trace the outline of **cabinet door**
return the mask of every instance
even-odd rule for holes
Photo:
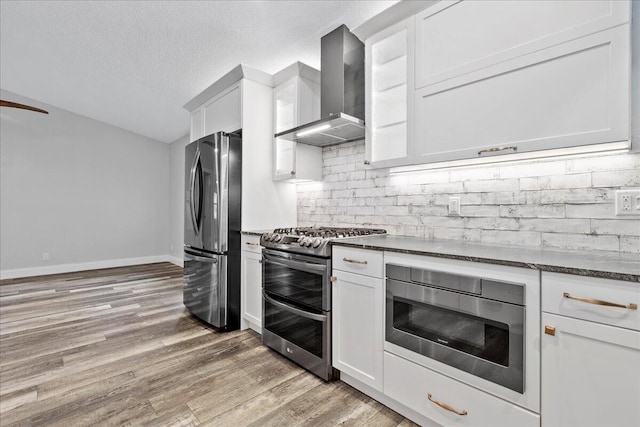
[[[219,131],[232,132],[242,128],[241,113],[241,90],[239,84],[220,96],[204,107],[204,128],[205,136]]]
[[[388,28],[366,40],[365,45],[365,71],[366,115],[365,120],[367,124],[365,138],[367,162],[375,167],[385,167],[410,164],[412,156],[412,135],[413,129],[410,125],[413,120],[414,21],[413,17]]]
[[[249,322],[249,326],[256,331],[261,333],[262,317],[262,255],[259,253],[243,250],[241,259],[242,269],[241,283],[242,287],[242,315],[244,319]]]
[[[494,154],[516,153],[629,140],[629,24],[625,25],[542,50],[440,83],[424,87],[415,92],[416,112],[415,126],[416,164],[483,157]]]
[[[274,132],[278,133],[318,119],[319,115],[319,84],[299,76],[295,76],[274,88]],[[322,148],[301,144],[281,138],[275,138],[273,144],[273,180],[318,181],[322,179]]]
[[[384,283],[383,279],[359,275],[338,271],[334,271],[335,280],[332,284],[333,332],[333,366],[343,372],[377,390],[382,391],[383,372],[382,368],[384,332],[383,328]]]
[[[623,24],[630,21],[630,5],[628,1],[612,0],[588,0],[554,1],[522,0],[514,1],[485,0],[481,1],[445,1],[426,9],[416,16],[416,89],[479,70],[514,58]]]
[[[555,328],[555,335],[542,334],[542,403],[541,414],[542,426],[592,427],[611,426],[621,427],[628,426],[637,426],[640,419],[640,332],[566,317],[543,313],[542,320],[545,329],[550,326]]]
[[[203,108],[199,108],[191,113],[190,141],[192,142],[204,136],[205,136],[204,131],[204,113]]]

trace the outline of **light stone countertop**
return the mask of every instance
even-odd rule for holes
[[[446,258],[536,269],[545,271],[636,282],[640,282],[640,254],[622,253],[606,251],[544,249],[527,248],[516,246],[497,245],[463,242],[452,240],[434,240],[412,237],[388,235],[383,235],[332,241],[333,245]]]

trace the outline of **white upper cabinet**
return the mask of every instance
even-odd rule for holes
[[[191,113],[190,141],[191,142],[195,141],[204,136],[205,136],[204,131],[204,111],[201,107]]]
[[[372,36],[365,41],[365,49],[366,75],[365,79],[366,101],[366,132],[365,137],[367,162],[376,167],[385,167],[409,163],[412,156],[412,129],[410,125],[413,114],[414,18],[411,17]]]
[[[624,0],[527,1],[442,1],[366,39],[366,136],[367,160],[374,168],[431,163],[598,144],[630,141],[630,76],[631,2]]]
[[[301,63],[297,62],[274,75],[274,133],[285,131],[320,118],[320,72]],[[273,157],[273,180],[318,181],[322,179],[322,148],[301,144],[280,138],[274,138]]]
[[[218,131],[231,132],[238,130],[242,128],[241,97],[241,92],[240,83],[232,87],[221,95],[208,104],[204,106],[204,125],[205,135],[209,135]]]
[[[568,41],[628,22],[630,18],[629,2],[617,0],[550,1],[444,1],[416,15],[416,89],[440,82]]]
[[[629,136],[629,25],[621,26],[564,43],[422,88],[416,91],[416,131],[416,163],[424,163],[480,157],[497,153],[515,153],[628,140]]]
[[[415,163],[427,163],[560,148],[629,140],[630,7],[627,1],[518,1],[444,2],[420,13],[416,18]]]

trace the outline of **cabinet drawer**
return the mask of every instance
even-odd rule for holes
[[[262,248],[260,245],[260,236],[255,235],[251,235],[243,234],[241,240],[241,250],[246,251],[258,253],[262,254]]]
[[[640,303],[640,284],[635,282],[629,282],[546,272],[542,272],[542,311],[567,316],[640,331],[640,313],[638,307]],[[602,305],[602,302],[618,304],[626,307],[615,307]]]
[[[417,412],[444,426],[477,426],[508,427],[517,426],[521,427],[534,426],[539,426],[540,420],[538,415],[506,402],[483,392],[401,358],[385,352],[384,357],[384,394]],[[437,402],[450,406],[450,410],[440,407]],[[455,414],[453,410],[460,412],[466,411],[465,415]]]
[[[369,250],[339,247],[333,247],[333,269],[380,278],[383,277],[383,252]]]

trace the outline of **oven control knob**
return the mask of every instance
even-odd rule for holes
[[[311,246],[311,238],[307,237],[303,237],[302,239],[301,246],[303,246],[307,247]]]
[[[314,238],[312,244],[314,248],[318,248],[321,244],[322,243],[322,239],[318,238]]]
[[[283,236],[279,234],[275,234],[272,239],[271,241],[275,242],[279,242],[282,238]]]
[[[297,243],[301,246],[303,246],[304,242],[304,237],[300,237],[299,239],[298,237]]]

